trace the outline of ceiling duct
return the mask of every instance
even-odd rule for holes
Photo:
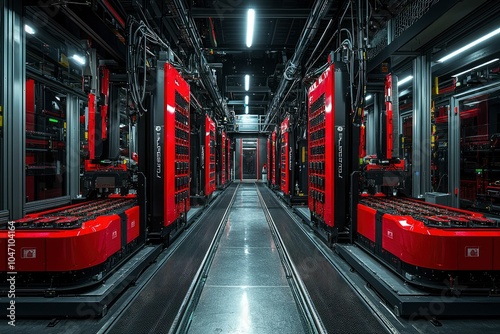
[[[232,116],[227,107],[226,103],[224,103],[216,82],[209,65],[204,55],[200,37],[196,29],[196,26],[192,19],[188,14],[188,10],[185,6],[184,1],[180,0],[171,0],[175,7],[176,18],[179,22],[179,25],[182,29],[184,33],[183,38],[188,45],[192,46],[196,55],[199,60],[199,68],[201,80],[203,85],[207,90],[220,112],[222,117],[227,117],[228,121],[232,121]]]
[[[322,19],[325,17],[333,1],[334,0],[317,0],[314,4],[297,44],[295,53],[287,64],[284,72],[273,99],[271,102],[264,124],[263,129],[265,131],[276,114],[280,103],[284,100],[284,93],[296,76],[298,68],[304,55],[312,41],[317,31]]]

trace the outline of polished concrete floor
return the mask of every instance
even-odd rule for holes
[[[300,333],[304,331],[297,308],[266,219],[259,202],[255,186],[247,184],[240,186],[212,264],[189,329],[189,333]]]

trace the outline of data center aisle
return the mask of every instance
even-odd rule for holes
[[[299,333],[304,332],[302,322],[267,222],[258,197],[255,184],[242,184],[238,191],[206,281],[197,306],[192,317],[189,333]]]

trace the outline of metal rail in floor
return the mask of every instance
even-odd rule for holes
[[[107,333],[167,333],[171,328],[175,328],[178,321],[180,312],[185,307],[193,288],[192,284],[201,273],[200,271],[206,258],[207,253],[212,246],[216,234],[222,222],[225,218],[237,186],[232,184],[222,195],[216,206],[211,207],[202,220],[176,250],[175,255],[167,262],[161,268],[142,291],[110,325],[100,332]]]
[[[190,318],[188,333],[279,333],[302,333],[307,332],[295,300],[287,275],[281,262],[277,247],[260,203],[255,184],[242,184],[237,193],[221,236],[196,307]]]
[[[327,260],[318,248],[311,241],[297,225],[278,200],[275,194],[262,184],[259,189],[286,248],[305,286],[317,312],[321,319],[325,328],[328,333],[386,333],[391,330],[380,318],[352,288],[339,273]]]

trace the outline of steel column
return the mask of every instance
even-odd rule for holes
[[[448,138],[448,191],[452,194],[451,199],[451,203],[452,207],[459,207],[460,171],[460,124],[459,101],[455,96],[451,100],[451,107],[449,111]]]
[[[419,56],[413,62],[413,72],[414,76],[413,89],[413,118],[412,159],[412,197],[418,197],[431,190],[430,170],[431,150],[430,144],[431,132],[430,116],[431,110],[431,68],[426,56]]]
[[[66,175],[67,181],[66,192],[70,197],[72,199],[76,198],[80,193],[80,184],[79,180],[80,168],[80,141],[79,100],[75,95],[67,94],[67,114],[66,112],[67,132],[66,155],[67,171]]]
[[[0,3],[2,14],[1,35],[0,39],[2,43],[3,60],[0,66],[4,83],[1,87],[1,103],[3,110],[3,132],[2,153],[3,169],[2,200],[1,207],[9,210],[9,219],[17,219],[22,217],[25,193],[25,155],[25,65],[25,51],[24,28],[22,14],[22,1],[6,0]]]

